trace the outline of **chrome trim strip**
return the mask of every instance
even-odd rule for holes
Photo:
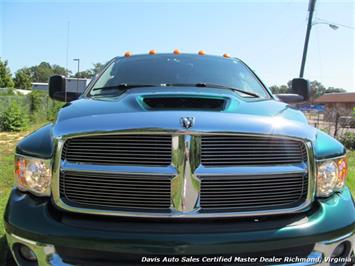
[[[343,241],[344,240],[353,236],[354,234],[354,232],[351,232],[347,234],[334,239],[329,240],[321,242],[323,243],[321,244],[329,245],[339,242]]]
[[[171,165],[167,167],[160,167],[156,166],[152,167],[144,166],[125,166],[101,165],[85,164],[81,164],[71,163],[65,160],[62,164],[62,168],[68,171],[89,172],[112,173],[138,174],[151,174],[149,175],[155,174],[171,176],[177,174],[176,168]]]
[[[333,157],[328,158],[324,159],[316,159],[316,161],[317,163],[331,160],[336,160],[345,158],[347,155],[348,154],[344,154],[344,155]]]
[[[256,171],[260,171],[264,169],[269,172],[274,171],[279,174],[290,173],[294,170],[297,173],[307,171],[309,180],[308,187],[307,198],[301,205],[292,208],[261,211],[254,211],[232,212],[215,213],[207,212],[203,213],[199,212],[199,189],[192,190],[193,199],[193,203],[187,207],[183,207],[181,202],[176,199],[172,199],[171,208],[171,212],[167,213],[120,211],[101,210],[97,209],[72,207],[68,205],[61,200],[59,190],[59,177],[61,167],[65,166],[70,168],[81,169],[85,168],[87,164],[78,164],[74,165],[67,162],[62,162],[61,155],[65,140],[74,137],[93,135],[116,134],[131,134],[138,133],[134,130],[130,132],[126,131],[118,132],[97,132],[92,134],[78,135],[62,138],[55,139],[56,150],[53,160],[52,191],[52,200],[57,207],[71,212],[100,215],[156,218],[201,218],[234,217],[260,216],[302,212],[307,210],[315,198],[315,176],[316,163],[314,159],[312,143],[310,141],[296,138],[281,136],[253,134],[224,133],[224,135],[229,135],[262,136],[274,138],[284,138],[303,142],[307,152],[308,164],[290,165],[274,165],[263,167],[209,167],[203,167],[200,163],[200,152],[190,152],[193,149],[199,148],[199,144],[201,135],[221,135],[221,133],[212,133],[184,131],[178,131],[174,133],[155,131],[150,131],[146,134],[162,135],[171,134],[173,139],[172,150],[172,158],[174,158],[174,150],[180,156],[184,156],[188,155],[189,161],[185,166],[177,166],[178,160],[176,156],[171,165],[167,167],[135,167],[137,166],[123,167],[114,166],[112,167],[91,165],[89,168],[94,171],[103,171],[105,167],[109,171],[119,170],[122,173],[132,173],[133,168],[143,172],[134,171],[134,173],[155,174],[159,171],[159,174],[171,174],[175,175],[174,180],[185,180],[191,183],[198,181],[197,175],[200,175],[208,170],[212,174],[216,173],[226,175],[241,171],[246,174],[255,175]],[[180,186],[177,192],[171,192],[175,195],[180,195],[184,189]],[[184,148],[189,147],[188,152],[182,149],[182,144]],[[185,173],[188,164],[191,170]],[[175,186],[171,191],[176,191]],[[185,174],[181,178],[181,173]],[[178,139],[179,144],[175,143]]]
[[[204,175],[202,176],[215,175],[256,175],[263,174],[261,175],[284,174],[298,174],[307,173],[307,166],[304,164],[295,165],[267,166],[250,166],[224,167],[226,166],[220,167],[207,167],[200,164],[194,173],[199,176]]]

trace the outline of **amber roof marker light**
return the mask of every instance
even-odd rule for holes
[[[130,51],[126,51],[124,54],[125,57],[129,57],[133,55],[132,54]]]
[[[206,52],[203,50],[201,50],[197,53],[200,55],[206,55]]]
[[[151,55],[153,55],[157,54],[156,50],[153,49],[149,51],[150,56]]]
[[[225,58],[231,58],[230,54],[226,53],[224,53],[223,56]]]
[[[175,54],[181,54],[181,51],[178,49],[176,49],[172,52]]]

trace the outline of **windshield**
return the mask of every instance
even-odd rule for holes
[[[90,91],[89,95],[114,94],[124,84],[163,86],[172,84],[174,86],[181,84],[214,84],[237,89],[255,94],[260,97],[265,98],[269,95],[256,77],[243,63],[236,59],[211,56],[183,55],[172,55],[164,54],[162,55],[143,55],[114,59],[98,79]],[[241,93],[240,95],[245,97],[249,95]]]

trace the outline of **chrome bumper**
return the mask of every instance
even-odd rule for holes
[[[11,234],[7,233],[6,235],[9,246],[12,253],[18,265],[22,265],[20,256],[18,253],[14,252],[14,245],[18,244],[22,244],[32,249],[32,250],[36,255],[38,259],[38,265],[41,266],[53,265],[54,266],[70,266],[70,264],[64,263],[60,256],[57,254],[54,246],[49,244],[41,243],[30,240]],[[326,259],[329,258],[337,245],[344,241],[349,241],[351,244],[351,250],[350,254],[354,251],[355,239],[355,235],[353,232],[334,239],[317,243],[316,242],[314,249],[308,257],[305,262],[297,262],[283,265],[297,266],[304,265],[329,265],[329,262],[326,262]],[[339,265],[346,265],[344,264],[336,264]],[[230,263],[225,265],[231,265]]]

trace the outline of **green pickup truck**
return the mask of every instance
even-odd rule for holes
[[[352,265],[355,223],[354,202],[351,193],[345,184],[348,168],[345,147],[333,138],[308,124],[305,117],[292,103],[307,101],[310,94],[308,82],[300,77],[292,80],[292,94],[274,95],[245,63],[226,54],[222,56],[211,56],[204,53],[186,54],[176,51],[170,54],[157,54],[152,51],[145,55],[133,55],[129,53],[111,60],[91,82],[83,94],[66,91],[64,76],[52,76],[49,82],[49,94],[51,98],[66,102],[54,123],[44,126],[23,139],[16,147],[15,187],[11,193],[4,216],[6,236],[11,251],[18,265],[130,265],[135,264],[226,265],[230,264],[341,265]]]

